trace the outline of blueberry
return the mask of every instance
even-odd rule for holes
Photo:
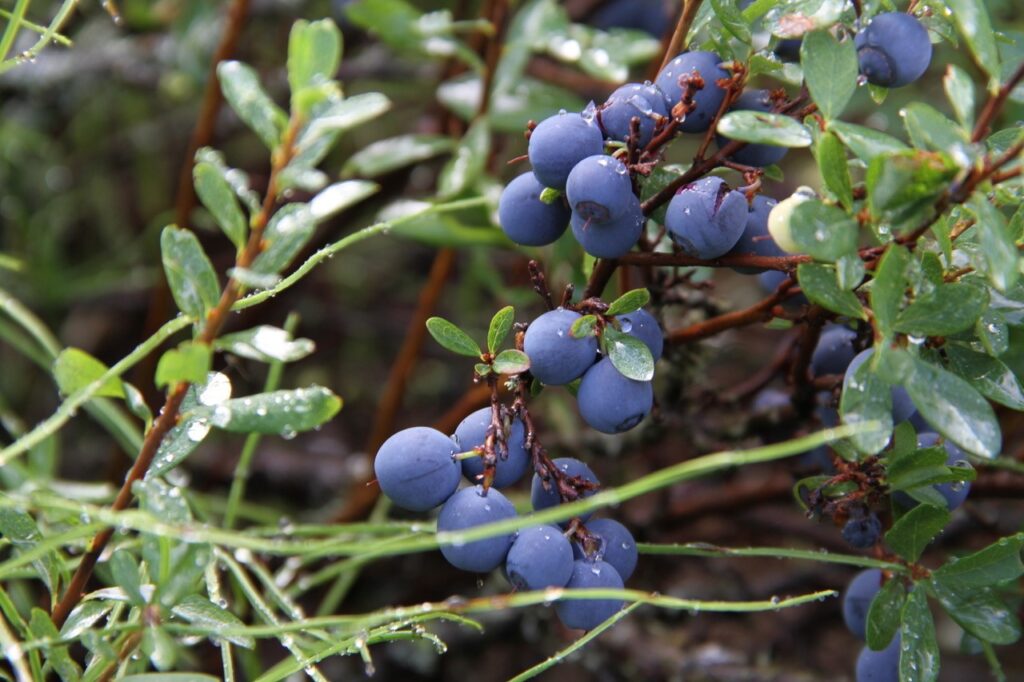
[[[768,231],[768,217],[772,209],[778,202],[774,199],[757,194],[749,205],[743,231],[739,239],[727,255],[734,256],[753,256],[780,257],[788,255],[776,243]],[[761,268],[749,267],[736,267],[736,271],[745,274],[754,274],[765,271]]]
[[[615,368],[610,359],[606,357],[595,364],[584,375],[577,392],[577,402],[580,413],[585,422],[593,428],[604,433],[612,434],[624,432],[637,426],[650,411],[653,405],[653,389],[650,381],[637,381],[626,377]]]
[[[797,206],[813,198],[815,194],[810,188],[800,187],[794,193],[771,208],[768,217],[768,231],[775,243],[784,253],[793,254],[799,253],[800,249],[792,236],[791,225],[792,215]]]
[[[524,351],[529,356],[531,363],[530,371],[537,380],[547,385],[560,385],[568,383],[581,376],[597,360],[597,340],[593,335],[578,339],[571,336],[570,331],[572,324],[582,316],[577,313],[563,308],[559,308],[543,314],[531,322],[524,336]]]
[[[672,16],[667,10],[663,0],[611,0],[602,4],[589,20],[594,27],[604,30],[615,28],[631,29],[644,31],[656,38],[661,38],[671,24]]]
[[[590,630],[596,627],[622,609],[623,601],[616,599],[575,599],[558,601],[556,605],[556,613],[565,626],[572,629]],[[573,573],[566,587],[572,589],[591,589],[595,588],[616,589],[623,589],[623,580],[611,565],[603,561],[576,560],[573,565]]]
[[[374,462],[375,475],[383,493],[400,507],[413,511],[425,511],[441,504],[453,494],[457,487],[460,477],[460,465],[452,456],[457,452],[455,443],[446,435],[430,427],[414,427],[397,432],[385,441],[378,450]]]
[[[844,326],[836,324],[830,324],[822,331],[810,361],[810,370],[813,377],[837,374],[844,374],[857,353],[854,344],[857,335],[854,331]]]
[[[662,357],[664,342],[663,331],[655,318],[642,308],[632,312],[619,315],[614,318],[619,321],[621,331],[641,340],[649,349],[655,362]]]
[[[542,246],[556,241],[564,232],[568,225],[571,212],[561,198],[549,204],[542,202],[539,195],[546,189],[537,179],[534,173],[528,172],[515,178],[504,188],[499,203],[499,222],[506,235],[515,243],[528,246]]]
[[[814,414],[824,427],[830,428],[837,427],[840,421],[838,412],[833,395],[831,391],[821,391],[815,394],[815,405]]]
[[[631,120],[635,117],[639,119],[639,130],[638,147],[645,147],[653,137],[659,117],[669,117],[669,111],[666,105],[664,93],[654,84],[628,83],[615,90],[598,110],[598,121],[607,138],[625,142],[628,138],[631,128]]]
[[[587,530],[598,539],[598,546],[594,555],[590,557],[586,556],[578,544],[573,544],[573,554],[577,559],[600,560],[610,564],[616,571],[624,582],[633,574],[638,560],[638,550],[633,536],[624,525],[612,519],[598,519],[587,522]]]
[[[437,523],[438,532],[459,531],[512,518],[516,515],[515,508],[501,492],[493,488],[485,492],[480,485],[462,489],[451,496],[441,509]],[[444,544],[439,549],[450,564],[462,570],[482,573],[489,572],[503,563],[514,538],[514,532],[469,542]]]
[[[802,43],[802,39],[796,38],[794,39],[782,39],[778,41],[773,50],[777,57],[784,62],[800,62],[800,51]]]
[[[549,488],[545,488],[543,480],[535,473],[531,486],[531,502],[534,510],[540,510],[550,508],[562,503],[554,481],[549,482]],[[591,469],[583,462],[574,458],[563,457],[554,459],[553,462],[557,469],[565,475],[571,477],[580,477],[584,480],[594,484],[599,484],[599,480]],[[595,494],[596,489],[590,489],[583,492],[583,498]],[[580,516],[585,522],[592,514],[588,513]]]
[[[916,410],[905,388],[901,386],[893,386],[891,389],[892,411],[892,419],[894,424],[898,424],[910,418]],[[873,355],[873,348],[868,348],[856,355],[850,363],[846,371],[846,376],[849,377],[866,361]]]
[[[866,622],[869,608],[872,601],[881,588],[882,574],[879,569],[868,569],[858,573],[849,583],[843,595],[842,604],[843,619],[849,631],[861,640],[865,639]]]
[[[877,14],[867,26],[856,35],[855,40],[861,72],[871,84],[893,88],[904,86],[920,78],[928,68],[932,54],[932,48],[927,29],[912,15],[897,12]]]
[[[628,170],[624,164],[616,158],[601,153],[584,159],[574,166],[568,177],[566,185],[566,195],[573,215],[581,219],[595,223],[605,223],[620,218],[626,214],[635,199]]]
[[[507,453],[496,441],[495,452],[498,457],[493,485],[502,488],[512,485],[521,479],[530,466],[531,458],[525,446],[525,428],[519,417],[512,420],[510,429],[506,426]],[[480,409],[467,416],[456,428],[453,438],[461,452],[484,445],[487,429],[491,422],[491,408],[489,406]],[[462,474],[471,481],[477,483],[484,470],[484,463],[482,457],[471,457],[462,461]]]
[[[600,258],[619,258],[630,250],[637,241],[642,233],[645,221],[639,201],[634,195],[630,195],[625,212],[621,217],[607,222],[597,222],[588,220],[573,212],[570,223],[573,235],[588,254]]]
[[[683,89],[679,81],[682,75],[699,74],[704,82],[704,87],[696,91],[693,98],[696,108],[686,116],[679,128],[682,132],[697,133],[707,131],[717,113],[725,96],[725,90],[717,84],[718,80],[728,78],[730,74],[718,65],[723,61],[718,55],[710,52],[685,52],[672,59],[657,75],[655,83],[664,92],[669,111],[682,99]]]
[[[764,388],[756,394],[752,403],[752,412],[756,414],[774,411],[784,409],[791,404],[791,399],[789,394],[778,389],[772,388]]]
[[[865,514],[856,514],[850,517],[842,529],[842,536],[847,543],[856,549],[868,549],[876,545],[881,535],[882,529],[882,523],[872,511]]]
[[[874,651],[865,646],[859,654],[856,665],[856,682],[899,682],[900,643],[901,639],[898,633],[886,648],[881,651]]]
[[[970,491],[971,485],[970,481],[937,484],[933,486],[946,500],[947,508],[952,511],[962,506]],[[969,460],[966,454],[950,441],[946,440],[942,443],[947,453],[946,465],[963,467],[969,465]],[[918,433],[918,448],[936,447],[941,439],[939,435],[933,432]]]
[[[703,259],[713,259],[722,256],[735,246],[744,231],[748,210],[746,198],[742,193],[729,188],[721,178],[711,176],[704,178],[681,189],[673,198],[668,206],[665,224],[672,238],[688,255]]]
[[[778,163],[786,154],[788,149],[784,147],[766,144],[748,144],[728,157],[734,162],[748,166],[763,167]],[[763,112],[768,112],[772,109],[769,90],[747,90],[738,97],[731,107],[729,111],[749,110]],[[731,140],[723,135],[716,135],[716,142],[721,149]]]
[[[550,525],[540,525],[521,529],[508,552],[506,563],[506,573],[513,586],[520,590],[537,590],[549,587],[564,587],[572,576],[573,568],[573,552],[569,541],[558,528]]]
[[[601,131],[594,122],[574,113],[559,113],[540,122],[532,132],[528,143],[528,156],[537,179],[547,187],[564,190],[569,173],[578,162],[587,157],[602,153],[604,144]]]

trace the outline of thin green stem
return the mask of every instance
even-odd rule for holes
[[[641,554],[660,555],[714,557],[765,557],[770,558],[803,560],[881,569],[902,573],[907,571],[906,567],[901,564],[860,556],[830,553],[824,550],[808,550],[774,547],[728,548],[705,543],[667,544],[637,543],[637,549]]]
[[[0,643],[5,656],[14,670],[18,678],[19,682],[35,679],[25,662],[25,651],[18,640],[8,626],[6,618],[0,618]]]
[[[22,18],[21,25],[25,28],[41,34],[46,35],[49,30],[50,32],[53,25],[48,26],[44,26]],[[48,40],[53,40],[67,47],[72,46],[72,41],[61,33],[55,31],[49,35]],[[14,16],[9,10],[0,9],[0,17],[10,20]],[[69,2],[73,2],[77,0],[69,0]],[[0,262],[4,258],[0,256]]]
[[[48,26],[44,28],[42,34],[36,42],[18,57],[22,59],[33,59],[47,46],[52,42],[62,42],[66,45],[71,45],[70,40],[60,35],[59,31],[68,20],[78,0],[64,0],[62,5]],[[17,64],[17,60],[0,62],[0,75]],[[36,30],[37,26],[26,21],[22,20],[21,24],[26,28]]]
[[[0,39],[0,70],[4,70],[6,66],[7,56],[23,23],[24,17],[29,4],[29,0],[17,0],[13,10],[9,17],[8,23]]]

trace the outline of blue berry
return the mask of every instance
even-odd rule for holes
[[[633,574],[638,560],[638,550],[633,536],[624,525],[612,519],[596,519],[588,522],[586,526],[588,531],[598,539],[598,546],[595,554],[588,558],[578,544],[573,544],[573,554],[578,559],[601,560],[611,565],[617,572],[624,582]]]
[[[856,682],[899,682],[899,665],[901,646],[901,639],[898,633],[886,648],[880,651],[874,651],[865,646],[859,654],[856,665]]]
[[[520,419],[515,418],[506,430],[507,451],[496,441],[495,452],[498,457],[496,464],[493,486],[503,488],[514,484],[521,479],[530,465],[531,459],[525,445],[525,427]],[[488,428],[491,422],[491,408],[489,406],[480,409],[467,416],[456,428],[453,438],[461,451],[467,451],[484,445]],[[475,483],[484,472],[484,463],[482,457],[472,457],[462,460],[462,473],[466,478]]]
[[[933,486],[946,500],[947,508],[952,511],[962,506],[970,491],[971,487],[971,481],[963,481],[938,484]],[[964,467],[969,465],[969,460],[966,454],[947,439],[942,443],[947,453],[946,465]],[[940,440],[939,435],[933,432],[918,433],[918,448],[936,447]]]
[[[626,377],[615,368],[610,359],[606,357],[598,362],[584,374],[577,393],[577,402],[580,413],[585,422],[593,428],[604,433],[613,434],[624,432],[637,426],[650,411],[653,405],[653,389],[650,381],[638,381]]]
[[[905,388],[901,386],[893,386],[891,389],[892,411],[892,419],[894,424],[898,424],[910,418],[916,410]],[[850,363],[846,371],[846,376],[849,377],[866,361],[873,355],[873,348],[868,348],[856,355]]]
[[[604,144],[602,133],[594,122],[574,113],[559,113],[540,122],[532,132],[528,143],[528,156],[537,179],[547,187],[564,190],[569,173],[578,162],[587,157],[602,153]]]
[[[576,599],[559,601],[556,605],[556,613],[565,626],[572,629],[590,630],[596,627],[622,609],[623,601],[616,599]],[[590,589],[594,588],[615,589],[623,589],[623,580],[611,565],[603,561],[576,560],[573,565],[573,573],[566,587],[572,589]]]
[[[663,352],[664,338],[662,330],[656,319],[649,313],[642,308],[632,312],[619,315],[615,319],[619,321],[621,331],[641,340],[649,349],[655,362],[661,358]]]
[[[631,121],[634,117],[639,119],[639,136],[637,142],[639,147],[645,147],[653,137],[659,117],[667,118],[669,113],[664,94],[655,84],[628,83],[615,90],[598,110],[598,121],[607,138],[625,142],[628,138],[631,128]]]
[[[535,473],[531,486],[531,502],[534,510],[540,510],[550,508],[562,503],[554,480],[550,481],[548,489],[544,487],[544,481]],[[563,457],[554,459],[553,463],[561,473],[569,477],[580,477],[584,480],[594,484],[599,484],[599,480],[592,470],[583,462],[574,458]],[[583,498],[595,494],[596,489],[590,489],[583,492]],[[592,514],[588,513],[580,516],[585,522]]]
[[[506,573],[509,580],[517,590],[537,590],[552,587],[564,587],[572,576],[573,568],[573,552],[569,541],[558,528],[550,525],[541,525],[521,529],[508,552],[506,563]]]
[[[583,217],[574,212],[570,222],[573,235],[588,254],[600,258],[619,258],[630,250],[637,241],[642,233],[645,221],[639,200],[633,195],[629,196],[624,214],[618,218],[605,222],[597,222]]]
[[[786,154],[788,149],[784,147],[767,144],[755,144],[751,143],[733,153],[729,158],[734,162],[748,166],[763,167],[778,163]],[[768,112],[772,109],[769,90],[747,90],[738,97],[731,107],[729,111],[749,110],[763,112]],[[730,139],[722,135],[716,135],[716,141],[720,149],[729,143]]]
[[[492,488],[485,493],[480,485],[462,489],[451,496],[441,509],[437,523],[438,532],[454,532],[512,518],[516,515],[515,508],[501,492]],[[439,549],[450,564],[462,570],[482,573],[489,572],[503,563],[514,538],[514,532],[469,542],[444,544]]]
[[[781,249],[771,236],[768,230],[768,215],[778,202],[774,199],[757,194],[749,205],[743,231],[738,241],[727,255],[778,257],[789,255]],[[761,268],[751,267],[736,267],[736,271],[745,274],[754,274],[765,271]]]
[[[932,48],[927,29],[912,15],[897,12],[877,14],[867,26],[856,35],[855,40],[861,72],[871,84],[892,88],[905,86],[921,77],[927,69],[931,60]]]
[[[528,172],[515,178],[505,187],[499,202],[499,222],[506,235],[515,243],[528,246],[542,246],[556,241],[565,231],[568,225],[571,212],[561,198],[549,204],[540,201],[540,196],[545,188],[537,179],[534,173]]]
[[[741,192],[730,190],[720,177],[706,177],[681,189],[673,198],[668,206],[665,224],[672,238],[688,255],[703,259],[715,259],[725,254],[736,245],[745,228],[748,209],[746,198]]]
[[[685,52],[672,59],[658,74],[655,83],[664,92],[669,111],[681,100],[684,91],[679,81],[682,75],[699,74],[704,82],[704,87],[696,91],[693,98],[696,108],[686,116],[679,128],[682,132],[697,133],[707,131],[717,113],[725,96],[725,90],[717,84],[718,80],[728,78],[730,74],[718,65],[723,61],[718,55],[710,52]]]
[[[601,5],[591,18],[590,22],[594,27],[606,30],[613,28],[619,28],[639,30],[645,31],[655,38],[661,38],[671,24],[672,16],[667,10],[663,0],[611,0]]]
[[[813,377],[835,374],[844,374],[857,353],[854,344],[857,335],[854,331],[844,326],[836,324],[831,324],[822,331],[810,361],[810,370]]]
[[[635,199],[628,170],[622,162],[611,156],[599,154],[584,159],[574,166],[568,177],[566,185],[566,195],[573,214],[581,219],[597,223],[604,223],[623,217]]]
[[[461,470],[458,461],[453,458],[457,451],[455,444],[449,437],[437,430],[427,427],[414,427],[397,432],[385,441],[378,450],[374,462],[375,475],[383,493],[400,507],[413,511],[425,511],[440,505],[454,493],[458,485]]]
[[[843,619],[849,631],[861,640],[865,639],[866,622],[869,608],[872,601],[881,588],[882,580],[882,572],[878,569],[868,569],[858,573],[849,583],[843,595],[842,606]]]
[[[774,411],[784,409],[791,404],[791,399],[788,393],[774,388],[764,388],[756,394],[752,403],[752,412],[756,414]]]
[[[876,545],[881,535],[882,529],[882,523],[872,511],[865,514],[858,514],[851,516],[842,529],[842,536],[847,543],[856,549],[868,549]]]
[[[832,392],[828,391],[819,391],[815,397],[815,405],[814,414],[825,428],[837,427],[840,421],[838,411],[836,407]]]
[[[530,371],[537,380],[547,385],[560,385],[569,383],[582,375],[597,360],[597,339],[592,335],[579,339],[572,337],[570,331],[572,324],[582,316],[575,312],[560,308],[543,314],[531,322],[524,336],[524,352],[529,356],[531,363]]]
[[[782,39],[777,42],[773,51],[780,60],[784,62],[800,62],[800,51],[802,43],[802,39],[796,38],[794,39]]]

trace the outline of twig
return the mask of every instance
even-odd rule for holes
[[[995,96],[989,99],[982,110],[972,134],[971,140],[976,143],[981,141],[987,135],[994,120],[1004,106],[1012,91],[1024,78],[1024,62],[1022,62],[1008,80],[1003,85]]]
[[[688,343],[712,336],[728,329],[743,326],[770,319],[772,315],[772,309],[784,300],[799,293],[799,289],[795,287],[793,279],[787,279],[781,283],[776,291],[772,295],[745,309],[724,314],[690,326],[670,332],[666,337],[666,344],[681,344]]]
[[[659,71],[664,68],[666,64],[686,48],[687,35],[703,0],[683,0],[681,12],[674,31],[664,52]]]
[[[630,252],[618,259],[621,264],[661,266],[728,267],[748,267],[784,271],[789,271],[802,263],[814,262],[812,258],[806,255],[778,256],[730,255],[711,260],[700,259],[681,253],[641,252]]]

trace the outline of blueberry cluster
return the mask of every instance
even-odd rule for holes
[[[866,626],[868,614],[871,603],[883,585],[884,577],[880,569],[867,569],[859,573],[852,579],[843,595],[842,606],[843,619],[850,632],[863,641],[866,636]],[[856,665],[856,682],[899,682],[900,637],[898,632],[884,649],[876,651],[864,646],[859,654]]]

